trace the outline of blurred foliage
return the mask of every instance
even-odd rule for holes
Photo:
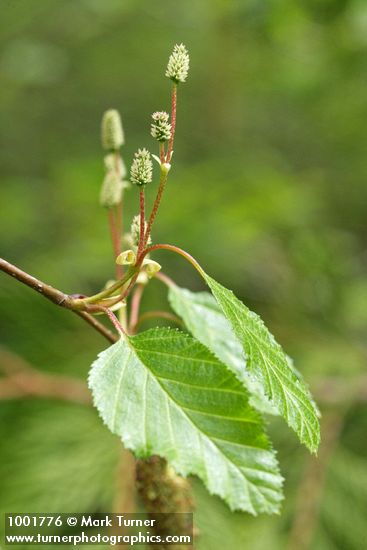
[[[197,257],[207,271],[233,290],[264,318],[314,388],[320,378],[328,376],[346,387],[364,372],[366,356],[367,296],[366,262],[367,146],[366,134],[367,6],[365,0],[233,1],[178,0],[174,3],[109,0],[0,0],[0,144],[0,255],[66,292],[95,292],[114,271],[104,211],[97,204],[103,171],[98,129],[103,110],[112,107],[121,110],[128,142],[123,152],[128,164],[136,147],[150,146],[149,113],[169,107],[169,84],[162,74],[173,43],[184,41],[192,57],[189,81],[180,89],[175,164],[153,238],[180,245]],[[95,413],[78,406],[30,400],[0,403],[2,511],[93,511],[112,508],[119,443],[101,424]],[[4,276],[0,276],[1,342],[40,369],[86,377],[90,363],[105,342],[77,318],[56,307]],[[313,550],[362,550],[367,533],[364,514],[367,499],[366,454],[366,405],[351,403],[338,407],[345,423],[328,473],[319,519],[312,542]],[[202,550],[243,547],[259,550],[285,548],[293,520],[295,496],[308,455],[277,420],[269,426],[286,480],[284,512],[280,518],[251,518],[241,514],[231,515],[218,500],[205,494],[200,484],[195,483]],[[195,272],[180,259],[163,252],[156,256],[170,276],[191,289],[203,288]],[[165,306],[160,283],[152,282],[142,308]],[[127,221],[137,212],[137,195],[131,190],[127,198]]]

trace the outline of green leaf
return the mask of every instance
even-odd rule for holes
[[[318,418],[319,414],[316,406],[305,383],[297,376],[290,363],[289,359],[273,336],[268,330],[259,316],[252,312],[230,291],[205,274],[205,279],[222,311],[229,321],[234,332],[242,346],[246,357],[248,372],[263,385],[267,397],[298,435],[300,439],[312,452],[316,452],[320,441],[320,430]]]
[[[167,459],[177,472],[182,475],[196,474],[203,480],[210,492],[222,497],[232,509],[247,511],[255,515],[260,512],[273,513],[278,511],[281,498],[281,478],[274,453],[265,434],[261,417],[249,404],[247,392],[231,372],[197,341],[182,332],[168,329],[153,329],[131,338],[122,337],[117,343],[101,353],[92,366],[89,379],[96,406],[109,429],[120,436],[125,446],[141,458],[155,454]]]
[[[186,326],[193,336],[214,353],[236,376],[248,389],[250,393],[250,404],[263,413],[274,414],[279,414],[277,410],[272,406],[264,393],[262,385],[249,374],[246,368],[246,361],[242,346],[234,334],[230,324],[222,312],[214,297],[209,292],[200,292],[194,293],[186,289],[181,288],[175,285],[169,288],[169,300],[173,309],[184,321]]]

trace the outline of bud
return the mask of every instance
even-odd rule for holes
[[[171,168],[171,164],[167,162],[161,164],[161,172],[166,175],[168,174]]]
[[[158,273],[161,269],[161,265],[155,261],[150,259],[146,259],[143,261],[143,265],[146,269],[146,273],[148,277],[149,278],[150,278],[154,277],[156,273]]]
[[[152,116],[153,122],[151,126],[151,136],[161,142],[168,141],[171,137],[171,124],[168,122],[169,118],[169,114],[163,111],[161,112],[155,112]]]
[[[136,255],[134,251],[132,250],[126,250],[118,255],[116,259],[116,264],[121,265],[134,265],[136,260]]]
[[[124,141],[124,134],[123,130],[120,116],[117,110],[112,109],[105,112],[102,119],[101,135],[102,141],[102,145],[105,150],[116,151],[123,145]]]
[[[176,44],[171,55],[170,55],[165,75],[176,83],[185,82],[188,75],[189,65],[189,56],[186,47],[182,44],[178,45]]]
[[[131,178],[131,182],[139,186],[144,185],[151,182],[152,180],[153,164],[152,166],[151,155],[147,149],[143,148],[138,150],[133,161],[130,172]]]
[[[149,281],[149,279],[145,271],[140,271],[136,280],[136,283],[139,284],[146,285]]]

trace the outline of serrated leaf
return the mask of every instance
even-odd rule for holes
[[[265,393],[273,405],[285,419],[290,427],[296,432],[300,439],[312,452],[316,452],[320,441],[319,413],[307,387],[304,383],[295,373],[286,354],[266,327],[260,317],[251,311],[230,291],[205,274],[205,279],[222,311],[230,323],[233,331],[242,345],[246,357],[248,372],[263,385]]]
[[[183,320],[187,328],[195,338],[212,351],[236,376],[248,389],[250,393],[250,404],[263,413],[274,414],[279,414],[277,410],[272,406],[264,393],[262,385],[247,372],[246,361],[242,345],[234,334],[230,324],[221,310],[214,297],[209,292],[192,292],[174,285],[169,288],[169,300],[173,309]]]
[[[96,406],[109,429],[120,436],[125,446],[138,456],[145,457],[155,454],[167,459],[177,472],[182,475],[195,474],[203,480],[210,492],[222,497],[232,509],[247,511],[255,515],[260,512],[273,513],[278,511],[281,498],[281,481],[275,456],[264,431],[261,416],[249,405],[247,392],[231,372],[200,343],[184,333],[168,329],[153,329],[131,338],[122,337],[118,342],[100,354],[92,366],[89,379]]]

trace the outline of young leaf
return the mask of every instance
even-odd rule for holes
[[[312,452],[316,452],[320,441],[319,413],[306,385],[295,373],[288,358],[258,315],[252,312],[230,291],[205,274],[205,279],[222,311],[230,323],[233,331],[242,345],[246,357],[248,370],[263,386],[266,394],[272,403],[286,420],[289,426],[293,428],[301,440]]]
[[[195,293],[177,286],[172,286],[169,290],[169,300],[173,309],[184,321],[186,326],[193,336],[214,353],[236,376],[248,389],[250,393],[250,404],[263,413],[278,414],[277,410],[270,404],[264,393],[262,385],[247,372],[246,361],[242,346],[234,334],[229,322],[223,314],[219,306],[213,296],[207,292],[201,292]]]
[[[261,417],[248,403],[248,394],[232,373],[198,342],[184,333],[168,329],[153,329],[131,338],[122,337],[117,343],[101,353],[92,366],[89,379],[96,406],[109,429],[120,436],[125,446],[138,456],[145,457],[155,454],[167,459],[180,475],[196,474],[203,480],[210,492],[222,497],[232,509],[247,511],[255,515],[260,512],[274,513],[279,510],[282,478],[279,474],[275,455],[265,434]]]

